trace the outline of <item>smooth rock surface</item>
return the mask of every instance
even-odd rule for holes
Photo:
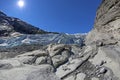
[[[84,80],[86,76],[84,73],[81,73],[77,74],[76,80]]]

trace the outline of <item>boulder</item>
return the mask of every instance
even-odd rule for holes
[[[47,62],[47,57],[40,57],[36,59],[35,64],[39,65],[42,64],[46,64]]]
[[[53,72],[52,66],[48,65],[35,66],[31,66],[27,65],[25,66],[19,67],[8,69],[0,70],[0,80],[14,80],[12,79],[17,80],[60,80]]]

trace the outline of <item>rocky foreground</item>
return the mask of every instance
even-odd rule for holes
[[[30,38],[30,35],[27,39],[25,38],[21,39],[20,35],[24,36],[22,35],[24,34],[19,32],[19,35],[17,35],[18,39],[11,39],[15,41],[13,42],[19,43],[18,45],[14,45],[8,42],[12,40],[7,38],[10,38],[14,35],[11,35],[11,34],[15,32],[18,32],[13,29],[13,31],[9,33],[10,35],[5,35],[5,31],[2,35],[0,51],[0,59],[1,57],[0,64],[0,80],[120,80],[120,30],[119,32],[120,26],[120,1],[118,0],[103,0],[99,8],[98,9],[94,27],[92,31],[86,36],[86,38],[82,36],[77,37],[72,35],[72,37],[65,34],[63,38],[63,36],[58,38],[58,37],[53,39],[53,41],[43,45],[43,43],[36,44],[32,44],[31,40],[32,40],[36,39],[35,37]],[[42,37],[38,38],[37,43],[42,40],[48,42],[51,37],[49,36],[49,39],[44,37],[44,39],[40,38]],[[46,36],[51,35],[51,34],[45,33]],[[12,47],[8,46],[9,45],[13,45]],[[4,43],[8,44],[8,45],[4,45]],[[26,46],[26,43],[30,43],[28,44]],[[60,34],[56,34],[55,35],[59,35]],[[53,32],[52,35],[54,35],[54,34]],[[2,28],[1,31],[3,30]],[[27,35],[29,34],[28,32]]]

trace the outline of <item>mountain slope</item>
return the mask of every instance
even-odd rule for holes
[[[1,35],[0,42],[0,48],[6,47],[4,48],[9,48],[22,45],[25,44],[37,44],[46,45],[51,43],[55,43],[70,44],[79,44],[80,46],[84,44],[84,39],[86,35],[84,34],[77,34],[73,35],[60,33],[51,32],[47,32],[31,25],[17,18],[9,17],[5,14],[2,12],[0,12],[0,37]],[[7,38],[4,38],[5,37]]]
[[[10,17],[5,14],[4,13],[0,11],[0,36],[9,36],[13,33],[17,32],[21,34],[39,34],[48,33],[46,31],[42,30],[27,23],[17,18]]]

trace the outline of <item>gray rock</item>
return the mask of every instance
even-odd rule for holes
[[[24,56],[20,57],[17,57],[15,58],[21,62],[21,63],[26,64],[30,64],[34,63],[35,59],[34,61],[35,58],[32,56]]]
[[[104,67],[102,67],[99,72],[101,74],[105,74],[107,72],[107,68],[106,70]]]
[[[0,60],[0,64],[6,66],[12,66],[14,69],[14,67],[18,67],[22,66],[22,63],[18,60],[14,58],[12,59],[8,59]]]
[[[53,56],[61,54],[62,51],[66,50],[70,51],[70,46],[68,46],[64,44],[50,44],[50,46],[49,44],[47,49],[48,51],[50,56],[53,57]]]
[[[86,76],[84,73],[79,73],[78,75],[77,73],[76,80],[84,80]]]
[[[75,76],[70,76],[64,79],[65,80],[75,80]]]
[[[36,50],[29,52],[27,52],[21,55],[18,55],[18,57],[27,56],[36,56],[37,57],[46,56],[50,55],[44,50],[40,49],[41,50]]]
[[[49,65],[34,66],[25,65],[27,66],[13,68],[8,70],[7,69],[5,70],[0,70],[0,80],[14,80],[12,79],[17,80],[60,80],[53,72],[53,70],[51,66]]]
[[[120,8],[119,4],[120,6],[120,1],[118,0],[103,0],[97,11],[97,13],[95,23],[94,28],[88,35],[86,39],[86,44],[90,44],[98,41],[104,42],[106,44],[111,44],[111,43],[113,44],[117,42],[120,38],[119,31],[120,31],[119,27],[120,29],[120,18],[119,20],[120,16],[120,9],[118,8]]]
[[[99,79],[94,77],[90,80],[99,80]]]
[[[56,67],[58,67],[63,64],[67,62],[70,56],[70,52],[66,50],[62,52],[61,51],[61,55],[54,55],[56,56],[52,57],[53,65]]]
[[[98,45],[96,46],[101,48],[99,48],[97,53],[93,59],[89,59],[89,61],[95,65],[100,65],[102,61],[106,61],[107,62],[101,65],[104,66],[108,68],[109,70],[110,68],[109,75],[107,75],[108,78],[110,77],[111,79],[116,80],[120,80],[120,76],[118,75],[120,75],[119,71],[120,67],[119,64],[120,66],[120,54],[119,56],[120,50],[120,43],[119,45],[120,37],[120,8],[120,0],[102,0],[102,2],[97,11],[97,13],[94,27],[92,31],[90,32],[89,33],[86,38],[86,42],[85,40],[86,45],[90,45],[93,44]],[[104,73],[105,69],[102,68],[100,71],[100,72]],[[105,78],[105,80],[109,80],[110,79]],[[107,72],[105,75],[108,74]]]
[[[35,71],[31,73],[26,80],[60,80],[57,76],[56,77],[54,73],[51,73],[43,71]]]
[[[8,63],[5,64],[4,62],[4,64],[0,63],[0,70],[6,69],[10,69],[14,67],[10,64]]]
[[[98,53],[93,59],[89,59],[90,62],[91,60],[92,64],[97,65],[101,64],[102,61],[106,61],[107,62],[103,65],[106,67],[110,69],[111,69],[111,76],[112,74],[113,76],[112,72],[113,73],[115,74],[113,75],[119,78],[120,73],[119,72],[119,67],[120,69],[119,64],[119,60],[120,62],[119,56],[119,52],[118,52],[115,50],[113,50],[117,47],[112,47],[112,49],[109,45],[109,47],[103,47],[99,48]],[[103,67],[100,72],[105,72],[103,71],[107,72],[106,71]]]
[[[47,57],[40,57],[36,59],[35,63],[39,65],[42,64],[46,64],[47,62]]]
[[[49,66],[48,68],[44,68],[37,71],[35,71],[28,75],[27,79],[25,80],[61,80],[52,72],[52,70],[53,72],[52,67]],[[44,67],[44,66],[43,65],[43,67]]]

